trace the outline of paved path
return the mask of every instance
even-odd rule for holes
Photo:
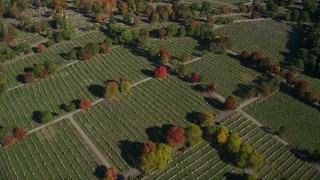
[[[238,108],[236,109],[240,110],[244,108],[244,107],[249,105],[259,99],[261,98],[259,97],[253,97],[240,104]]]
[[[200,57],[194,58],[195,59],[182,63],[186,65],[197,61],[203,58],[204,56],[202,57]]]
[[[270,18],[261,18],[257,19],[251,19],[239,20],[235,20],[233,23],[248,22],[253,22],[262,21],[273,20]]]
[[[111,166],[109,163],[102,154],[93,143],[81,128],[78,124],[73,118],[72,116],[70,117],[69,118],[70,121],[77,130],[79,133],[83,138],[86,143],[90,148],[96,155],[104,165],[108,168],[112,167]]]
[[[132,169],[132,170],[125,174],[124,175],[124,179],[128,179],[128,177],[132,176],[136,176],[139,172],[140,174],[140,171],[136,169]]]

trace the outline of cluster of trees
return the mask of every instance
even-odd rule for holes
[[[5,127],[0,126],[0,133],[1,147],[8,148],[12,146],[17,141],[23,141],[27,135],[27,131],[23,128],[19,128]]]
[[[111,43],[109,40],[105,40],[105,42],[99,44],[94,42],[86,44],[85,46],[78,50],[74,49],[70,50],[66,57],[66,59],[77,59],[85,61],[89,60],[94,56],[99,53],[103,53],[104,54],[108,53],[110,49],[110,44],[112,44],[112,40]]]
[[[21,14],[21,12],[25,11],[28,7],[29,4],[27,0],[23,0],[19,1],[9,0],[11,1],[1,1],[0,4],[0,17],[15,18],[19,18]]]
[[[168,26],[159,30],[159,38],[162,38],[160,39],[167,37],[182,37],[186,36],[186,30],[184,26],[180,26],[176,24],[172,24]]]
[[[33,113],[33,117],[32,117],[36,122],[41,123],[46,123],[52,120],[53,120],[54,117],[52,113],[48,110],[43,110],[45,111],[36,111]]]
[[[263,163],[263,158],[255,151],[253,151],[250,145],[246,143],[242,143],[239,137],[236,133],[231,133],[228,128],[225,127],[221,125],[219,128],[211,128],[212,137],[215,137],[217,142],[221,147],[221,148],[225,148],[231,157],[235,165],[242,168],[252,168],[253,170],[257,170]]]
[[[125,78],[121,78],[117,81],[109,81],[105,84],[104,91],[104,97],[110,100],[117,98],[120,94],[121,93],[127,93],[131,90],[131,86],[127,79],[123,79]]]
[[[172,148],[180,148],[185,145],[191,147],[198,143],[202,140],[202,131],[200,127],[194,124],[192,124],[184,129],[177,126],[173,126],[167,131],[166,138],[165,142],[159,143],[157,144],[151,141],[145,142],[142,152],[140,156],[139,168],[145,173],[149,173],[157,169],[164,170],[164,169],[172,159]]]
[[[281,72],[281,68],[279,65],[272,63],[272,59],[269,57],[264,56],[260,51],[256,51],[250,54],[248,51],[243,51],[241,54],[241,63],[245,65],[249,66],[261,72],[266,73],[271,75],[275,75]]]
[[[24,74],[24,80],[23,78],[24,83],[29,83],[33,82],[36,78],[40,78],[43,79],[47,77],[51,74],[53,74],[57,69],[57,64],[53,62],[49,61],[45,61],[45,63],[41,64],[43,63],[34,64],[33,68]]]

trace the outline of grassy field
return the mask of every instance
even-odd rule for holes
[[[169,50],[172,54],[172,59],[180,59],[183,54],[186,53],[190,53],[194,58],[197,57],[201,56],[203,53],[200,49],[198,42],[192,38],[188,37],[181,37],[179,38],[171,38],[160,40],[157,39],[153,41],[155,42],[155,43],[163,46]]]
[[[247,112],[254,117],[263,124],[270,128],[274,130],[279,130],[280,126],[285,126],[286,130],[284,134],[285,139],[287,139],[289,143],[301,149],[305,149],[314,150],[320,148],[320,132],[318,127],[320,127],[320,122],[316,120],[319,119],[320,115],[319,111],[297,100],[286,94],[279,92],[277,92],[270,97],[253,104],[246,108]]]
[[[0,153],[1,161],[0,165],[1,169],[0,174],[0,179],[94,179],[93,173],[98,164],[100,164],[92,154],[70,123],[66,120],[65,122],[60,122],[32,134],[27,137],[24,142],[15,145],[9,149],[0,148]]]
[[[250,22],[246,22],[236,23],[228,26],[224,28],[218,29],[216,32],[227,36],[231,38],[232,44],[231,50],[235,51],[236,53],[240,53],[244,50],[253,51],[261,51],[264,55],[272,58],[274,62],[279,63],[283,61],[287,55],[292,56],[288,53],[290,49],[293,52],[297,52],[301,44],[302,32],[300,28],[271,20],[265,20],[267,21]]]
[[[160,127],[165,124],[174,124],[182,126],[186,126],[188,122],[186,118],[187,113],[209,109],[216,114],[219,113],[206,103],[203,94],[196,92],[188,85],[173,77],[161,80],[153,79],[138,86],[133,88],[129,94],[122,96],[115,101],[99,104],[90,109],[90,114],[85,115],[77,114],[75,119],[77,120],[82,128],[88,135],[99,149],[106,154],[106,157],[112,165],[118,168],[123,172],[127,171],[130,167],[123,156],[126,152],[122,152],[120,146],[124,146],[129,145],[129,142],[135,141],[141,143],[148,140],[148,136],[146,132],[151,132],[151,127]]]
[[[255,151],[256,150],[265,159],[262,167],[256,172],[260,179],[270,179],[283,177],[297,179],[316,179],[320,177],[319,172],[309,164],[298,159],[284,146],[261,129],[257,127],[249,120],[243,117],[239,114],[235,114],[230,117],[223,120],[222,123],[226,126],[233,132],[237,132],[243,142],[249,143]],[[244,170],[240,168],[236,168],[233,164],[221,158],[221,157],[213,144],[204,141],[199,144],[182,152],[176,153],[174,156],[174,160],[170,163],[168,168],[162,172],[156,172],[145,177],[147,179],[226,179],[236,179],[237,175],[244,173]]]
[[[33,83],[5,93],[1,98],[0,108],[2,125],[21,126],[29,130],[39,125],[31,119],[33,112],[39,110],[49,110],[53,112],[61,112],[59,106],[64,103],[70,103],[70,101],[79,99],[88,98],[93,100],[97,97],[91,93],[89,87],[92,85],[103,85],[104,81],[122,78],[127,78],[131,84],[147,77],[147,76],[140,72],[146,69],[151,69],[150,62],[143,58],[135,56],[126,49],[121,47],[119,47],[110,51],[108,54],[95,56],[92,60],[84,62],[83,61],[63,69],[46,79],[37,81]]]
[[[209,83],[212,82],[218,84],[218,93],[226,97],[229,95],[233,94],[237,95],[236,91],[241,90],[242,86],[246,85],[251,84],[253,80],[260,76],[254,71],[244,67],[237,60],[227,56],[228,55],[208,55],[202,59],[193,63],[189,64],[190,72],[197,72],[201,75],[205,75],[205,83]]]

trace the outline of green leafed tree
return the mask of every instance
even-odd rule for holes
[[[158,157],[156,152],[151,152],[147,153],[143,153],[141,157],[139,166],[141,170],[147,174],[152,172],[153,171],[157,169],[158,165]]]
[[[107,82],[105,86],[104,93],[105,98],[110,99],[116,98],[116,97],[120,95],[118,84],[118,83],[113,81],[111,82]]]
[[[190,125],[185,129],[186,131],[185,137],[186,135],[186,141],[188,146],[193,146],[200,142],[202,139],[202,133],[203,135],[202,131],[199,126],[195,125],[196,124],[192,124]]]
[[[172,150],[171,146],[161,143],[158,145],[158,149],[156,153],[157,155],[158,161],[157,168],[161,170],[159,171],[163,171],[168,164],[172,159]]]

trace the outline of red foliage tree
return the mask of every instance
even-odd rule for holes
[[[4,31],[2,34],[2,40],[8,43],[10,43],[13,39],[14,41],[14,36],[9,33],[10,32]]]
[[[26,137],[27,133],[26,129],[22,128],[16,128],[14,131],[14,137],[19,141],[21,141]]]
[[[34,81],[35,80],[35,76],[33,71],[28,71],[30,72],[25,73],[24,78],[24,82],[26,83],[30,83]]]
[[[252,53],[251,56],[252,60],[255,60],[253,61],[261,59],[263,56],[261,52],[260,51],[256,51]]]
[[[306,95],[307,100],[313,103],[317,102],[318,100],[318,94],[316,92],[312,91],[311,92],[307,92]]]
[[[191,82],[194,83],[198,83],[199,81],[199,75],[195,72],[191,74]]]
[[[47,70],[43,70],[39,75],[40,78],[44,79],[49,76],[49,74]]]
[[[304,80],[298,80],[300,81],[296,81],[298,82],[296,83],[294,88],[297,93],[302,96],[306,95],[305,94],[309,89],[309,85],[308,81]]]
[[[79,103],[79,108],[82,109],[87,110],[91,105],[91,101],[88,99],[84,99],[80,101],[82,102]]]
[[[37,48],[37,52],[40,53],[44,52],[46,48],[44,44],[38,44],[36,48]]]
[[[250,56],[249,51],[245,50],[241,53],[241,57],[244,58],[248,58]]]
[[[186,140],[185,135],[185,130],[179,127],[175,126],[173,126],[168,132],[167,137],[167,141],[169,145],[174,146],[179,146],[183,145],[183,144],[185,141]]]
[[[162,78],[166,77],[167,71],[166,67],[161,65],[162,66],[160,66],[154,70],[154,73],[156,78]]]
[[[225,103],[225,108],[228,110],[234,110],[238,107],[239,103],[237,97],[236,97],[232,95],[230,97],[229,95],[226,99],[224,105]]]
[[[273,64],[268,67],[270,68],[268,68],[270,73],[273,74],[278,74],[281,70],[280,66],[276,64]]]
[[[2,147],[7,148],[8,148],[14,144],[15,142],[15,138],[13,136],[5,135],[2,139],[1,143]]]
[[[255,11],[254,10],[251,14],[251,19],[256,19],[260,17],[259,14],[259,12]]]
[[[157,151],[157,147],[155,143],[151,141],[148,141],[144,143],[143,153],[156,152]]]
[[[105,176],[106,180],[116,180],[118,175],[118,170],[115,168],[111,168],[107,169],[107,170],[105,174],[107,174]]]

